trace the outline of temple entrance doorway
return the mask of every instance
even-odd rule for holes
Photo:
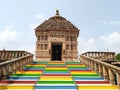
[[[52,44],[52,59],[51,57],[52,61],[61,61],[62,55],[62,44],[54,44],[56,43]]]

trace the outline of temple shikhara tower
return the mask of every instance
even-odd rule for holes
[[[36,60],[39,61],[77,61],[78,57],[78,51],[77,47],[78,45],[77,38],[79,34],[79,29],[75,26],[69,21],[64,18],[65,17],[60,16],[59,12],[60,11],[56,10],[56,15],[52,17],[47,20],[45,20],[42,24],[38,25],[39,26],[35,28],[35,33],[37,38],[36,45]]]

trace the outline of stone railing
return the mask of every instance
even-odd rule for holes
[[[0,53],[0,62],[5,62],[3,61],[10,60],[16,58],[18,58],[24,56],[31,53],[25,51],[21,51],[15,50],[17,51],[7,50],[1,50]]]
[[[114,65],[107,63],[97,59],[95,59],[91,57],[89,57],[84,54],[82,55],[80,55],[80,61],[87,66],[98,73],[106,79],[110,81],[112,84],[117,85],[120,87],[120,67],[118,67]]]
[[[24,66],[32,62],[33,60],[33,54],[28,53],[30,54],[27,53],[24,57],[24,55],[21,57],[10,60],[5,61],[0,63],[0,79],[5,79],[13,73],[14,73],[18,70],[22,70]]]
[[[115,52],[88,52],[81,54],[83,55],[94,58],[95,59],[102,60],[106,61],[104,60],[108,60],[111,61],[112,59],[112,61],[115,60]]]

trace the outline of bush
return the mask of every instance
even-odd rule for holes
[[[120,53],[119,53],[115,56],[116,60],[120,61]]]

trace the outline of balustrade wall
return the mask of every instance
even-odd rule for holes
[[[88,52],[81,54],[83,55],[94,58],[94,59],[105,60],[115,60],[115,52]]]
[[[90,68],[98,73],[102,76],[107,80],[109,80],[112,84],[116,85],[115,84],[119,86],[120,88],[120,67],[118,67],[114,65],[107,63],[97,59],[91,58],[93,57],[88,57],[87,54],[84,54],[80,55],[80,61],[84,64],[88,66]]]
[[[5,50],[1,50],[0,53],[0,62],[7,61],[5,60],[10,60],[16,58],[24,56],[31,53],[24,51],[19,51],[15,50],[17,51]]]
[[[3,51],[6,52],[4,54],[3,56],[3,52],[2,53],[3,57],[4,55],[4,59],[7,59],[7,61],[1,62],[0,65],[0,79],[5,79],[13,73],[14,73],[18,70],[22,70],[24,66],[25,66],[33,61],[33,54],[23,51],[19,51],[15,52],[17,51],[7,52]],[[7,57],[10,56],[9,58]],[[11,60],[8,60],[9,59]]]

